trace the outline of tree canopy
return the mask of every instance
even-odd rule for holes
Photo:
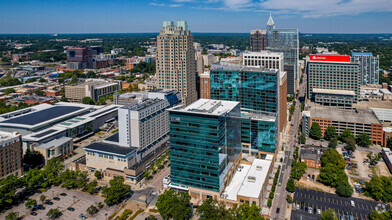
[[[93,105],[95,104],[94,100],[93,100],[89,97],[83,97],[81,101],[82,101],[82,104],[86,104]]]
[[[191,218],[192,214],[192,208],[190,204],[190,200],[191,198],[188,194],[184,192],[180,192],[178,193],[172,190],[168,190],[163,193],[164,194],[159,195],[157,200],[156,205],[161,216],[165,219],[174,218],[172,219],[178,220],[183,219],[187,219]]]
[[[365,133],[362,133],[358,135],[356,139],[356,142],[359,146],[364,147],[369,147],[370,144],[371,146],[371,141],[369,135]]]
[[[340,136],[340,140],[344,142],[346,142],[347,138],[351,138],[355,139],[355,136],[354,135],[349,128],[346,128],[342,133]]]
[[[329,208],[328,209],[322,212],[320,218],[320,220],[338,220],[338,219],[333,209]]]
[[[392,202],[392,177],[380,176],[382,177],[374,176],[370,181],[366,183],[365,194],[366,195],[371,197],[376,200],[386,202]]]
[[[309,137],[313,139],[318,140],[322,138],[322,134],[320,125],[316,122],[313,122],[311,128],[309,132]]]
[[[336,128],[333,126],[328,126],[324,134],[324,139],[328,141],[331,141],[334,137],[335,139],[337,135],[336,132]]]
[[[116,176],[118,177],[115,177],[109,181],[110,187],[105,186],[102,190],[102,194],[105,198],[104,202],[108,205],[112,205],[117,204],[123,200],[124,198],[130,194],[130,186],[125,184],[124,183],[124,178],[120,176]]]

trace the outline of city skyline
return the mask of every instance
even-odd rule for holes
[[[149,0],[145,1],[137,0],[132,1],[114,0],[109,3],[101,0],[95,1],[60,1],[53,2],[45,0],[32,1],[28,0],[21,1],[0,2],[0,34],[37,33],[157,33],[165,20],[187,20],[191,32],[224,33],[249,33],[250,30],[264,28],[271,12],[278,28],[297,28],[303,33],[392,33],[392,24],[383,21],[392,20],[392,4],[387,0],[363,1],[359,0],[343,1],[337,0],[326,2],[317,0],[298,4],[291,0],[267,1],[239,0]]]

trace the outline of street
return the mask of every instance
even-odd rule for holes
[[[290,128],[288,133],[284,138],[286,141],[284,162],[283,163],[279,179],[279,183],[276,188],[275,195],[271,209],[271,219],[276,219],[282,220],[286,218],[287,198],[286,184],[290,176],[291,167],[291,163],[293,155],[293,151],[297,142],[298,130],[302,115],[301,114],[301,103],[296,98],[296,103],[295,110],[292,116],[292,122],[288,121]],[[303,74],[303,83],[299,85],[299,90],[300,94],[299,97],[305,97],[306,79],[306,74]],[[281,210],[277,214],[276,212],[278,208]]]

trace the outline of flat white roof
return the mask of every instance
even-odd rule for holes
[[[226,101],[209,99],[200,99],[185,107],[181,106],[179,107],[175,107],[171,109],[172,111],[189,112],[204,114],[215,115],[221,115],[234,109],[238,104],[239,106],[239,102],[230,101]]]
[[[334,94],[351,95],[355,96],[355,92],[353,91],[341,90],[325,89],[321,89],[313,88],[313,92],[316,93]]]
[[[392,127],[383,127],[383,131],[386,132],[392,132]]]
[[[228,187],[227,186],[223,194],[227,195],[227,199],[237,201],[237,196],[241,196],[251,198],[258,198],[268,174],[269,169],[273,161],[268,160],[254,159],[252,165],[240,164],[240,166],[237,170],[235,174]]]

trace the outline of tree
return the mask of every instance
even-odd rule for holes
[[[96,103],[89,97],[83,97],[82,100],[82,104],[94,105]]]
[[[350,137],[346,139],[346,146],[345,148],[352,151],[355,151],[356,147],[355,140],[352,138]]]
[[[234,218],[228,218],[231,219],[240,219],[244,220],[248,219],[255,220],[260,220],[264,219],[260,214],[261,208],[257,206],[254,204],[250,205],[249,203],[245,203],[241,205],[233,212],[230,213],[235,213],[234,214]],[[272,201],[271,198],[270,200]],[[230,210],[228,211],[230,212]]]
[[[165,219],[173,218],[174,219],[188,219],[191,217],[192,213],[192,208],[190,204],[190,197],[188,193],[182,192],[177,193],[172,190],[168,190],[163,193],[164,194],[159,195],[157,200],[156,205],[161,216]]]
[[[89,194],[94,194],[96,191],[96,187],[98,186],[98,182],[95,180],[92,181],[88,184],[86,185],[84,189],[85,191],[91,193]]]
[[[100,210],[101,209],[104,207],[104,204],[101,202],[98,202],[97,206]]]
[[[30,168],[35,168],[40,166],[44,164],[45,162],[44,156],[39,152],[37,151],[31,151],[28,147],[23,158],[23,163],[29,167]]]
[[[324,167],[329,163],[336,165],[338,169],[344,169],[346,165],[346,163],[342,155],[337,152],[336,149],[327,149],[324,153],[321,158],[321,165]]]
[[[89,215],[93,215],[98,212],[97,206],[96,208],[94,205],[92,205],[90,206],[86,209],[86,211]]]
[[[365,147],[369,147],[370,144],[371,146],[371,141],[369,135],[365,133],[362,133],[358,135],[356,139],[356,143],[360,146]]]
[[[102,177],[102,172],[97,170],[96,170],[94,174],[97,179],[101,179]]]
[[[340,182],[345,182],[349,181],[346,179],[348,178],[343,169],[338,168],[335,164],[329,163],[327,165],[320,170],[320,173],[318,177],[318,180],[322,183],[328,186],[335,187],[337,187],[338,186]]]
[[[8,220],[17,220],[19,217],[18,218],[19,214],[20,213],[14,212],[10,212],[6,215],[5,219]]]
[[[328,126],[324,134],[324,139],[328,141],[333,140],[331,139],[336,138],[337,134],[336,133],[336,128],[333,126]]]
[[[105,198],[104,202],[108,205],[110,206],[116,204],[117,204],[123,200],[124,198],[130,194],[130,186],[125,184],[124,183],[124,178],[120,176],[116,176],[111,180],[109,181],[110,187],[105,186],[102,190],[102,194]]]
[[[298,137],[298,142],[301,144],[305,144],[306,142],[306,137],[304,133],[301,133]]]
[[[12,88],[8,88],[4,90],[3,94],[6,95],[11,94],[9,93],[13,93],[16,91]]]
[[[214,219],[212,220],[224,219],[224,218],[226,214],[225,206],[224,204],[215,200],[211,198],[206,199],[208,200],[203,201],[203,203],[197,208],[196,212],[200,217],[201,220],[205,220]]]
[[[79,170],[74,171],[72,170],[66,169],[65,171],[61,173],[61,178],[62,182],[63,182],[61,186],[68,189],[72,189],[85,188],[89,180],[87,172],[85,170],[84,172]]]
[[[333,209],[329,208],[328,209],[322,212],[320,218],[320,220],[336,220],[338,219]]]
[[[288,190],[286,191],[292,192],[290,193],[295,192],[296,186],[295,188],[295,183],[293,178],[290,178],[287,183],[286,189]]]
[[[335,138],[332,138],[329,142],[328,147],[332,148],[336,148],[338,143],[337,140],[336,136]]]
[[[50,219],[55,219],[60,217],[61,215],[61,213],[58,208],[54,208],[56,209],[51,209],[47,212],[46,216]]]
[[[392,211],[390,210],[391,211],[386,211],[382,212],[380,211],[375,210],[371,211],[371,212],[369,216],[370,220],[387,220],[392,219]]]
[[[346,142],[346,140],[347,138],[351,138],[355,139],[355,136],[354,135],[349,128],[346,128],[342,133],[340,136],[340,140],[344,142]]]
[[[88,71],[86,75],[87,78],[96,78],[96,75],[94,71]]]
[[[287,202],[291,204],[292,202],[293,204],[293,199],[291,195],[289,194],[288,193],[286,198]]]
[[[267,206],[270,207],[272,206],[272,199],[268,199]]]
[[[11,175],[7,177],[0,180],[0,208],[1,206],[0,210],[1,210],[7,206],[12,204],[13,203],[13,199],[17,189],[23,185],[24,184],[23,181],[22,181],[14,175]]]
[[[40,78],[39,82],[42,83],[46,82],[47,81],[43,78]]]
[[[322,134],[320,125],[316,122],[313,122],[311,128],[309,132],[309,137],[311,137],[313,139],[318,140],[322,138]]]
[[[62,102],[68,102],[68,99],[65,97],[61,97],[60,100]]]
[[[340,183],[339,181],[337,188],[336,187],[336,192],[339,196],[346,197],[350,197],[353,193],[353,189],[348,182],[349,181],[341,181]]]
[[[39,201],[43,204],[46,198],[46,196],[45,195],[41,195],[39,200],[41,200]]]
[[[293,165],[292,168],[290,175],[293,178],[299,180],[305,172],[306,168],[306,164],[303,162],[299,162],[293,161],[292,164]]]
[[[37,206],[37,201],[34,199],[28,199],[26,203],[25,204],[26,209],[32,209],[36,204]]]
[[[35,90],[34,93],[38,96],[45,96],[45,93],[43,91],[39,90]]]

